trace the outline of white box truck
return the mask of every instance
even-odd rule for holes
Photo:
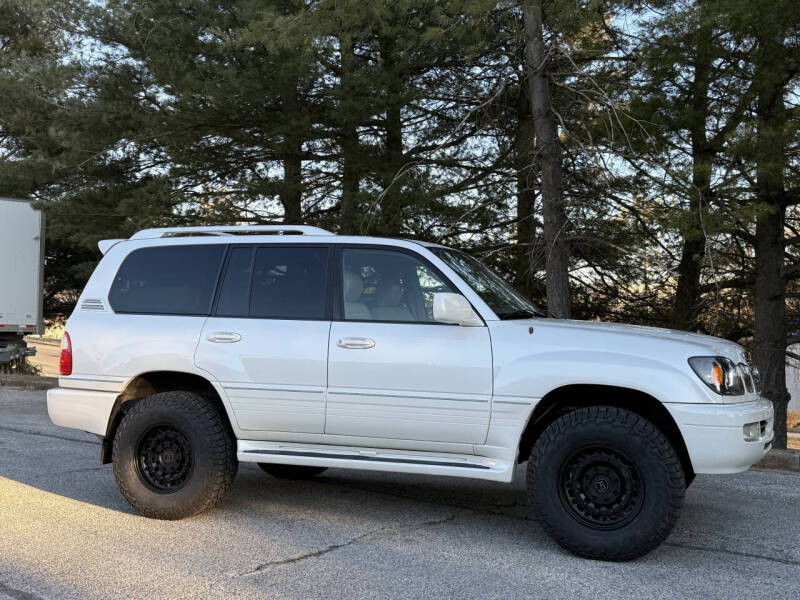
[[[23,200],[0,198],[0,367],[21,357],[35,354],[35,349],[27,347],[24,336],[31,334],[42,334],[44,330],[42,307],[44,240],[44,216],[42,212],[34,209],[31,202]]]

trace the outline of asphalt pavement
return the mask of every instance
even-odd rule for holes
[[[523,464],[513,485],[457,479],[332,469],[310,482],[273,480],[253,465],[241,465],[233,492],[219,509],[179,522],[154,521],[135,515],[117,490],[110,466],[99,465],[99,447],[95,436],[54,427],[47,419],[44,392],[0,388],[0,600],[85,599],[294,598],[298,599],[381,598],[544,598],[548,599],[767,598],[800,598],[800,474],[752,470],[736,476],[699,477],[688,491],[683,514],[668,541],[646,557],[627,564],[581,560],[562,550],[547,537],[529,509],[523,483]]]

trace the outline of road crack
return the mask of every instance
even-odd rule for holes
[[[389,535],[416,530],[425,527],[433,526],[453,521],[459,515],[451,514],[443,518],[428,520],[405,527],[382,527],[372,530],[343,542],[332,544],[320,549],[278,560],[264,562],[247,571],[238,573],[233,577],[243,577],[255,575],[270,568],[291,564],[325,555],[329,553],[352,545],[369,538],[377,538],[384,533]]]
[[[46,437],[67,441],[86,444],[95,445],[99,444],[99,441],[87,440],[78,439],[59,435],[14,428],[10,427],[0,426],[0,431],[7,431],[29,435],[33,436]]]
[[[789,565],[796,566],[800,566],[800,561],[750,553],[731,550],[720,548],[707,547],[675,542],[664,542],[664,545],[678,548],[732,555],[747,558],[757,559]]]
[[[326,484],[333,485],[343,488],[361,492],[365,492],[377,494],[399,499],[410,500],[418,503],[451,508],[455,508],[477,514],[500,516],[512,519],[530,522],[536,522],[539,520],[532,517],[509,514],[503,511],[503,509],[519,507],[523,505],[516,501],[505,503],[494,503],[480,507],[471,506],[466,504],[461,504],[449,502],[443,502],[420,498],[412,495],[372,489],[338,482],[325,482]]]
[[[15,600],[44,600],[43,598],[34,594],[20,590],[0,581],[0,593],[1,593]]]
[[[107,465],[102,465],[100,466],[88,467],[69,470],[60,471],[60,474],[66,474],[86,472],[104,470],[108,470],[110,467]]]
[[[381,527],[350,539],[344,542],[329,545],[323,548],[284,559],[264,562],[259,564],[253,569],[237,574],[238,577],[251,576],[271,567],[275,567],[298,562],[312,558],[319,557],[339,549],[347,547],[369,537],[377,534],[386,529],[385,527]]]

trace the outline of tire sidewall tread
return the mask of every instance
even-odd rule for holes
[[[219,503],[232,487],[238,465],[236,458],[235,441],[223,416],[210,401],[195,392],[185,391],[169,391],[154,394],[136,401],[125,413],[115,434],[112,449],[113,472],[121,492],[137,512],[147,517],[172,520],[184,518],[206,510]],[[189,439],[194,453],[192,474],[184,486],[176,492],[163,494],[153,491],[142,482],[137,472],[135,452],[138,440],[147,429],[159,424],[170,424],[181,430]]]
[[[670,533],[680,513],[686,487],[681,463],[676,451],[660,430],[648,420],[628,410],[609,406],[593,406],[570,411],[553,422],[543,432],[532,449],[526,476],[528,494],[546,532],[563,547],[583,557],[616,561],[629,560],[642,556],[657,547]],[[641,510],[634,520],[617,530],[594,530],[575,519],[563,506],[558,490],[561,466],[578,448],[589,445],[605,445],[620,451],[636,464],[643,479],[645,495]]]

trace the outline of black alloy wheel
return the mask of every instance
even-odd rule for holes
[[[571,515],[592,529],[607,530],[623,527],[637,516],[641,510],[644,500],[644,491],[642,477],[637,467],[623,453],[610,448],[598,446],[590,446],[581,449],[562,464],[559,482],[559,489],[562,502]]]
[[[158,425],[146,431],[137,444],[136,457],[137,472],[142,482],[153,491],[160,493],[172,493],[182,488],[191,476],[194,464],[194,452],[186,435],[176,427],[165,425]]]

